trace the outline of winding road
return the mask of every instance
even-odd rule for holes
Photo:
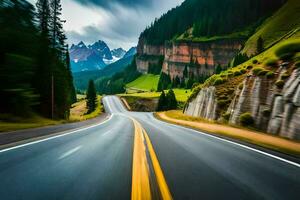
[[[190,129],[160,121],[153,117],[152,113],[146,113],[128,112],[118,98],[114,96],[106,96],[103,100],[106,112],[111,114],[108,120],[97,124],[39,140],[0,150],[0,199],[6,200],[15,199],[43,200],[62,199],[118,199],[177,199],[181,200],[196,199],[268,199],[272,200],[281,199],[295,200],[300,198],[300,164],[260,150]]]

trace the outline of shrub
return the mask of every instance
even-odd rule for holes
[[[268,117],[272,114],[271,113],[270,109],[264,109],[262,112],[262,113],[264,117]]]
[[[244,74],[247,72],[245,69],[241,69],[240,71],[243,75]]]
[[[218,100],[217,103],[220,108],[225,108],[229,103],[230,105],[231,100],[229,99],[221,99],[223,100]]]
[[[252,73],[255,75],[258,75],[261,71],[265,70],[264,69],[260,67],[256,67],[252,69]]]
[[[214,81],[213,85],[218,85],[222,84],[224,80],[222,78],[218,78]]]
[[[255,59],[251,62],[254,64],[257,64],[258,62],[259,61]]]
[[[252,116],[251,117],[251,113],[247,112],[242,114],[241,114],[239,118],[240,122],[241,125],[246,126],[252,126],[254,124],[254,120]]]
[[[283,80],[279,80],[275,82],[275,85],[278,87],[276,88],[282,89],[284,85],[284,81]]]
[[[240,84],[238,85],[240,86],[238,86],[240,90],[242,90],[244,86],[244,84],[242,83]]]
[[[261,71],[256,75],[260,76],[264,76],[270,71],[266,70],[263,70]]]
[[[274,72],[270,71],[267,73],[266,72],[266,76],[269,80],[270,79],[274,77]]]
[[[291,75],[287,73],[285,73],[281,75],[281,79],[284,80],[285,80]]]
[[[229,121],[230,117],[230,113],[224,113],[222,116],[225,121]]]
[[[293,42],[286,43],[282,45],[275,50],[275,55],[280,58],[284,60],[290,59],[292,57],[298,52],[300,52],[300,42],[292,41]]]
[[[240,71],[235,71],[234,74],[234,76],[238,76],[242,74]]]
[[[275,59],[268,59],[264,64],[267,66],[273,67],[277,66],[277,60]]]

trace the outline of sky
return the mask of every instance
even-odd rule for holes
[[[86,44],[90,44],[96,41],[101,40],[105,41],[111,49],[121,47],[127,50],[131,47],[137,45],[139,35],[155,18],[159,18],[162,14],[168,11],[168,10],[181,4],[185,0],[62,0],[63,14],[62,18],[66,20],[64,26],[68,39],[69,44],[77,43],[81,41],[85,42]],[[36,3],[36,0],[28,0],[32,3]]]

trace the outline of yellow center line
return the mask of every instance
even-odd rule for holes
[[[159,187],[160,193],[162,197],[163,200],[172,200],[172,197],[169,189],[167,184],[163,173],[158,160],[151,142],[149,137],[145,130],[144,129],[144,133],[146,140],[146,141],[151,159],[154,170],[156,177],[157,182]]]
[[[134,120],[135,133],[134,140],[133,162],[132,175],[132,186],[131,199],[134,200],[151,200],[151,194],[149,176],[149,169],[147,161],[144,143],[144,139],[141,126]]]
[[[147,161],[146,152],[146,147],[144,141],[146,139],[147,146],[156,178],[157,183],[161,196],[163,200],[173,200],[161,168],[150,139],[148,135],[139,122],[137,122],[134,118],[130,117],[134,124],[135,129],[134,144],[133,158],[132,179],[132,189],[131,200],[148,200],[152,199],[151,196],[150,179],[149,166]]]

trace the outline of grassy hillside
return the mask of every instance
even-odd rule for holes
[[[159,75],[147,74],[146,75],[142,75],[138,78],[135,80],[131,82],[126,85],[126,88],[130,90],[150,91],[156,91],[159,79]]]
[[[271,15],[282,6],[285,0],[221,0],[185,0],[181,5],[169,11],[158,19],[155,20],[145,31],[141,33],[141,38],[148,43],[155,44],[162,44],[166,41],[175,39],[182,34],[187,33],[187,30],[192,30],[193,37],[200,38],[219,36],[229,35],[232,33],[244,31],[248,27],[259,25],[261,20]]]
[[[174,92],[177,100],[178,101],[183,103],[187,101],[188,98],[191,94],[191,90],[189,89],[173,89]],[[140,93],[123,94],[120,96],[131,96],[145,98],[157,98],[159,97],[161,93],[159,92],[138,92]],[[166,94],[168,90],[165,90],[165,92]]]
[[[300,4],[299,0],[288,0],[285,5],[281,8],[272,16],[265,21],[257,30],[254,35],[252,35],[246,43],[243,52],[251,55],[255,54],[257,43],[258,38],[261,37],[263,38],[264,44],[265,49],[270,47],[281,40],[283,40],[295,35],[295,34],[299,33],[300,29]]]

